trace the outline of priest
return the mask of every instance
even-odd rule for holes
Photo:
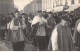
[[[72,37],[71,30],[68,25],[69,19],[69,15],[65,14],[67,15],[62,16],[61,21],[58,25],[56,25],[52,32],[51,37],[48,48],[48,50],[59,51],[72,51],[73,49],[73,44]]]

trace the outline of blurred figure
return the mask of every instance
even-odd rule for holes
[[[9,12],[7,15],[6,13],[6,23],[9,23],[11,19],[10,16]]]
[[[75,24],[73,19],[73,15],[71,13],[67,14],[70,15],[69,19],[70,17],[69,22],[69,27],[70,25],[72,35],[73,35],[74,29],[74,24]]]
[[[10,22],[13,21],[11,20],[15,18],[14,13],[9,13],[11,14],[6,15],[6,25],[7,29],[5,33],[5,40],[9,40],[8,41],[10,40],[9,37],[11,33],[10,26]],[[8,15],[9,15],[9,16],[8,17]]]
[[[73,38],[74,44],[78,51],[80,51],[80,19],[76,21],[76,23],[74,31]]]
[[[38,12],[37,16],[35,16],[32,22],[32,28],[34,26],[35,27],[34,30],[33,35],[36,35],[36,39],[35,37],[36,42],[38,45],[39,50],[41,51],[45,50],[45,42],[46,30],[45,31],[46,22],[45,17],[44,19],[41,11],[38,11]],[[35,33],[34,34],[34,32],[35,32]]]
[[[27,39],[30,40],[31,38],[30,39],[31,33],[31,23],[29,23],[27,14],[23,13],[22,15],[22,19],[26,25],[26,28],[24,29],[24,33]]]
[[[72,51],[73,49],[73,42],[72,37],[71,30],[68,25],[69,17],[68,19],[66,14],[65,16],[62,17],[61,22],[57,25],[55,27],[53,31],[52,32],[51,38],[51,42],[49,42],[49,47],[48,48],[49,50],[58,51]]]
[[[46,40],[44,41],[48,41],[46,43],[46,45],[47,43],[46,48],[48,48],[48,44],[51,36],[52,31],[56,23],[54,19],[53,14],[52,12],[48,12],[47,22],[46,33]]]
[[[15,13],[10,13],[9,15],[11,19],[11,20],[15,17],[14,14]]]
[[[58,13],[54,13],[54,18],[56,22],[56,24],[60,23],[60,19],[61,21],[60,16],[58,16]]]
[[[25,13],[22,13],[21,16],[22,21],[25,25],[27,20],[26,17],[27,19],[27,17]],[[26,31],[26,27],[23,31],[25,36],[26,36],[27,39]]]
[[[31,23],[32,23],[32,20],[30,16],[28,16],[28,22]]]
[[[32,20],[34,16],[34,15],[30,13],[29,16],[31,19]]]
[[[46,11],[43,11],[43,16],[45,19],[49,16],[48,15]]]
[[[1,15],[0,20],[0,37],[3,41],[5,39],[5,35],[6,27],[6,19],[4,15]]]
[[[24,35],[23,30],[24,30],[26,26],[23,22],[20,17],[20,12],[19,11],[15,11],[14,16],[15,14],[15,18],[11,20],[13,21],[10,22],[10,26],[11,32],[10,37],[9,37],[12,44],[13,50],[16,51],[24,51],[25,44],[24,43]]]

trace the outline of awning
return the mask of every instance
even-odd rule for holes
[[[53,12],[60,12],[68,8],[68,6],[61,6],[53,8]]]
[[[70,6],[69,7],[67,10],[64,11],[73,11],[79,7],[80,5],[72,5]]]
[[[52,9],[47,9],[46,12],[48,12],[52,11]]]
[[[70,8],[66,10],[64,11],[74,11],[74,9],[72,8]]]

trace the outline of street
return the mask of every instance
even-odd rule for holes
[[[30,41],[27,41],[25,44],[24,52],[25,51],[37,51],[37,48],[32,45]],[[10,41],[1,41],[6,43],[5,44],[5,46],[7,46],[9,50],[9,51],[13,51],[12,45]],[[3,51],[4,51],[4,50],[3,49]],[[3,43],[3,44],[4,44],[4,43]]]

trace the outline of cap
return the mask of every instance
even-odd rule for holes
[[[69,21],[69,17],[71,17],[67,14],[65,15],[64,15],[60,18],[66,21]]]

